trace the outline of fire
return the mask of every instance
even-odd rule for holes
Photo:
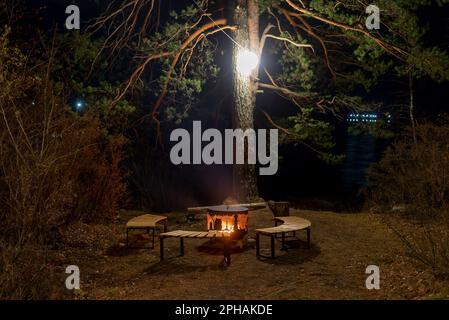
[[[209,214],[207,218],[207,226],[209,230],[218,230],[227,232],[231,233],[237,230],[247,230],[247,215],[243,214],[225,215],[213,214]]]
[[[228,225],[227,223],[224,225],[222,225],[222,231],[229,232],[227,233],[232,233],[234,230],[234,226],[232,225]]]

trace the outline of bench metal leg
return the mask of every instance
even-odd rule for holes
[[[270,245],[271,255],[269,256],[265,256],[260,253],[260,233],[256,232],[256,256],[259,257],[275,259],[275,244],[276,234],[272,234],[268,236],[270,236]],[[306,230],[307,234],[307,244],[309,250],[311,247],[311,228],[307,228]],[[286,249],[285,241],[286,235],[285,231],[281,233],[282,243],[282,249]]]
[[[138,227],[132,228],[134,227],[128,227],[130,228],[126,228],[126,248],[135,249],[143,249],[145,248],[154,249],[155,245],[154,246],[155,238],[155,227],[150,227],[146,228],[142,227]],[[134,247],[129,245],[129,231],[131,230],[135,230],[146,231],[147,235],[150,236],[150,230],[152,230],[152,235],[151,233],[152,241],[152,246],[144,246]]]
[[[184,256],[184,240],[181,236],[180,239],[180,256]]]
[[[274,220],[274,225],[276,228],[279,224],[279,221],[278,220]],[[275,234],[275,238],[278,239],[279,238],[277,234]]]
[[[275,234],[271,235],[267,235],[270,236],[270,250],[271,254],[268,256],[262,255],[260,252],[260,234],[258,233],[256,233],[256,256],[259,257],[275,259],[275,242],[276,236]]]
[[[230,239],[226,237],[225,236],[223,243],[224,241],[224,260],[225,264],[229,266],[231,263],[230,245]]]
[[[164,257],[164,244],[163,246],[164,237],[162,237],[164,236],[160,237],[160,261],[163,261]]]
[[[260,237],[259,233],[256,233],[256,256],[259,257],[260,255]]]
[[[126,232],[126,248],[128,248],[129,244],[129,239],[128,241],[129,234],[128,236],[129,231],[127,227]]]
[[[308,249],[310,249],[310,239],[311,229],[309,228],[306,229],[307,233],[307,237]]]
[[[155,236],[155,232],[156,228],[152,228],[152,249],[154,249]]]
[[[281,244],[282,242],[281,250],[285,250],[287,249],[285,245],[285,232],[282,232],[282,240]]]

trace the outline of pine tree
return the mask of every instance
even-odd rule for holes
[[[425,0],[380,0],[375,3],[380,10],[380,29],[369,30],[366,26],[368,2],[353,0],[288,0],[178,1],[157,3],[153,0],[127,0],[120,7],[111,9],[96,21],[93,29],[100,30],[104,26],[108,26],[104,48],[113,56],[125,49],[135,52],[134,69],[117,98],[121,99],[133,89],[146,89],[135,85],[141,80],[146,83],[158,82],[157,96],[149,101],[152,106],[151,116],[159,132],[161,119],[180,124],[199,100],[206,85],[221,75],[215,58],[220,51],[232,55],[233,127],[245,129],[254,127],[255,106],[263,94],[275,92],[295,105],[298,111],[290,116],[275,121],[268,113],[263,112],[269,124],[281,130],[284,140],[300,143],[316,152],[325,161],[337,161],[341,158],[328,152],[333,146],[331,137],[332,127],[321,114],[329,114],[341,119],[347,110],[371,110],[379,105],[375,102],[364,99],[365,94],[386,75],[417,78],[426,76],[436,81],[448,81],[449,75],[446,67],[449,63],[447,49],[438,44],[431,44],[426,40],[427,26],[418,13],[427,8],[447,8],[449,0],[432,2]],[[235,191],[241,200],[257,197],[257,181],[254,165],[236,166],[234,171]],[[240,75],[236,66],[238,51],[248,49],[262,58],[260,66],[249,76]],[[226,52],[229,34],[233,38],[232,49]]]

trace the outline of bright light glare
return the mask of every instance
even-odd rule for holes
[[[239,73],[246,76],[250,75],[252,71],[256,68],[259,62],[259,57],[254,53],[246,49],[239,51],[237,55],[237,69]]]
[[[85,105],[83,101],[81,100],[77,100],[76,102],[75,100],[74,106],[76,110],[77,111],[81,111],[84,107]]]

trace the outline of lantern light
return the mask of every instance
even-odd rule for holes
[[[259,56],[254,53],[246,49],[242,49],[237,55],[237,62],[236,60],[237,66],[237,71],[241,74],[245,76],[249,76],[254,69],[256,68],[259,63]]]

